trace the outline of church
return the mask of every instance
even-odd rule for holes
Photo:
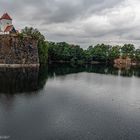
[[[0,34],[8,34],[17,33],[16,29],[15,28],[12,23],[12,19],[9,15],[8,13],[4,13],[0,19]]]

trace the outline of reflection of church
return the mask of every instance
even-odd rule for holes
[[[2,17],[0,19],[0,34],[4,34],[17,33],[16,29],[15,28],[12,23],[12,19],[9,15],[8,13],[4,13]]]

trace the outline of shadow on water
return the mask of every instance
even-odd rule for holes
[[[43,88],[46,83],[48,78],[52,78],[56,76],[71,74],[75,73],[84,72],[93,73],[110,75],[127,77],[131,77],[135,76],[136,77],[140,77],[140,68],[127,68],[119,69],[112,66],[102,65],[83,65],[85,66],[80,65],[60,64],[52,64],[54,65],[45,66],[38,68],[40,69],[34,68],[15,69],[5,68],[0,68],[0,93],[7,93],[11,94],[18,93],[30,93],[43,89]]]
[[[47,67],[46,67],[42,69],[36,68],[16,68],[18,69],[2,68],[0,70],[0,93],[14,94],[17,93],[30,93],[40,90],[38,89],[42,89],[46,82],[47,78]]]

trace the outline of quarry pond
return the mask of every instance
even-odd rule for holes
[[[1,68],[0,71],[0,139],[19,140],[139,140],[140,138],[140,68],[124,68],[120,70],[112,67],[100,65],[85,66],[65,65],[54,64],[54,65],[49,66],[38,69],[33,68],[29,69],[7,69]]]

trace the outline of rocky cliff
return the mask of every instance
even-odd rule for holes
[[[38,66],[39,64],[39,59],[38,55],[37,42],[36,40],[31,38],[32,37],[20,37],[17,35],[0,35],[0,66],[11,66],[15,67],[26,66]]]

